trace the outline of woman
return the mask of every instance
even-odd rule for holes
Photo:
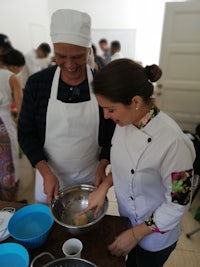
[[[93,89],[99,104],[104,110],[104,116],[115,121],[117,125],[112,139],[111,158],[112,171],[95,192],[91,194],[88,208],[82,212],[86,212],[91,209],[95,209],[95,214],[97,214],[103,202],[109,187],[114,184],[120,215],[128,217],[132,223],[132,228],[120,234],[109,247],[110,252],[117,256],[129,254],[126,266],[144,267],[148,266],[161,267],[175,247],[180,234],[180,220],[188,209],[191,195],[191,184],[193,173],[193,163],[195,156],[194,148],[191,142],[183,133],[176,123],[156,106],[153,100],[153,83],[161,77],[162,72],[157,65],[148,66],[144,68],[136,62],[126,59],[120,59],[109,64],[96,75],[93,82]]]
[[[16,104],[17,109],[18,113],[20,110],[22,99],[22,91],[20,81],[16,74],[20,72],[25,63],[25,59],[21,52],[12,49],[3,54],[2,57],[3,66],[0,70],[0,135],[0,200],[11,201],[15,201],[17,197],[18,173],[17,162],[18,164],[18,146],[17,139],[16,130],[10,111],[10,105],[14,100]]]

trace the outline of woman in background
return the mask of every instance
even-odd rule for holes
[[[25,63],[24,57],[22,53],[14,49],[10,49],[5,53],[1,57],[1,61],[3,65],[0,69],[0,200],[11,201],[16,201],[17,197],[18,178],[18,146],[16,130],[13,119],[12,120],[10,109],[10,104],[15,101],[18,113],[18,115],[21,107],[22,97],[22,90],[20,81],[17,75],[21,70]]]
[[[121,233],[108,248],[114,256],[129,255],[125,266],[132,267],[161,267],[174,249],[181,232],[180,224],[183,216],[188,209],[191,195],[191,183],[193,175],[193,165],[195,154],[193,144],[174,121],[157,107],[153,100],[153,83],[160,78],[162,73],[159,67],[155,65],[144,67],[135,62],[127,59],[120,59],[110,63],[94,76],[93,89],[99,104],[104,110],[104,117],[114,120],[117,125],[112,139],[111,158],[112,174],[109,174],[96,191],[90,195],[89,206],[83,212],[93,209],[96,215],[103,203],[109,188],[113,183],[118,204],[120,215],[130,218],[132,227],[128,230]]]

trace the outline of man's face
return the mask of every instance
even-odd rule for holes
[[[55,60],[57,64],[61,69],[62,73],[68,80],[73,80],[76,84],[76,80],[78,81],[83,77],[85,76],[86,65],[88,61],[89,52],[89,48],[87,48],[71,44],[61,43],[55,43],[54,46]]]
[[[104,52],[108,50],[108,44],[103,42],[104,43],[100,43],[99,45],[101,50]]]
[[[47,57],[48,57],[48,53],[46,53],[40,49],[37,49],[36,54],[37,52],[37,56],[39,59],[43,59]]]

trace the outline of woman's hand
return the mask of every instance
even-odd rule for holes
[[[103,159],[99,162],[95,175],[95,186],[98,187],[99,187],[99,185],[103,182],[106,177],[105,170],[107,166],[109,163],[109,161],[105,159]]]
[[[97,216],[104,203],[107,193],[109,189],[112,185],[112,176],[110,173],[106,178],[95,191],[90,194],[89,197],[88,207],[82,211],[81,210],[80,215],[87,212],[91,210],[94,210],[94,216]]]
[[[108,248],[110,251],[112,255],[119,256],[126,256],[137,244],[137,243],[145,237],[152,233],[152,231],[144,222],[126,231],[122,232]]]
[[[129,230],[122,232],[115,240],[112,244],[108,246],[108,248],[111,254],[117,256],[125,256],[136,246],[138,242],[134,237],[132,233],[132,229],[129,229]]]
[[[80,215],[84,213],[86,213],[91,210],[94,210],[94,217],[98,217],[97,216],[99,212],[103,206],[105,199],[106,195],[105,191],[104,193],[100,188],[96,190],[89,195],[88,203],[88,207],[85,209],[81,211]]]

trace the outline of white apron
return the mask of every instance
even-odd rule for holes
[[[51,90],[51,95],[48,104],[46,122],[46,132],[44,148],[48,159],[48,164],[58,178],[60,187],[61,190],[63,187],[81,183],[88,184],[94,184],[95,178],[95,173],[98,162],[98,156],[99,148],[98,144],[99,122],[99,109],[97,101],[91,89],[91,83],[93,76],[89,66],[87,66],[87,75],[90,92],[90,101],[88,101],[77,103],[65,103],[57,99],[57,95],[60,73],[60,68],[57,67],[53,80]],[[46,196],[43,191],[43,179],[37,170],[36,173],[36,183],[35,198],[37,202],[46,202]]]

